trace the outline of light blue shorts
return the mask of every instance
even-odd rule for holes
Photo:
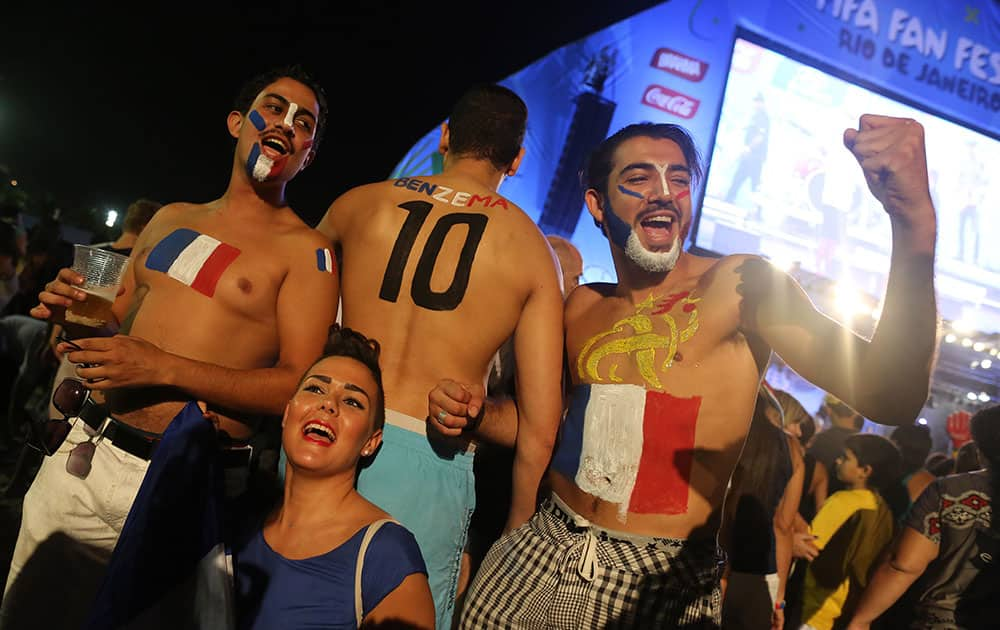
[[[438,630],[447,630],[451,628],[462,553],[465,547],[470,520],[475,507],[474,447],[464,442],[451,445],[429,439],[420,429],[426,430],[425,422],[387,409],[382,444],[372,463],[360,471],[357,487],[363,496],[390,514],[414,534],[428,569],[428,577],[435,605]]]

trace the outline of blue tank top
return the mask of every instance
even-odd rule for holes
[[[357,628],[355,613],[355,581],[356,563],[367,525],[338,547],[324,554],[300,560],[287,559],[269,547],[260,528],[242,548],[234,553],[238,628]],[[414,573],[428,573],[415,539],[408,530],[394,523],[385,523],[372,538],[364,559],[362,574],[362,594],[363,612],[365,616],[408,576]]]

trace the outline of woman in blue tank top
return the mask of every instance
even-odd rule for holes
[[[234,553],[238,624],[239,628],[353,628],[390,622],[401,627],[434,628],[434,607],[421,554],[413,535],[354,489],[359,460],[373,457],[380,443],[384,418],[384,396],[378,360],[379,344],[352,330],[335,326],[323,357],[306,372],[282,419],[282,442],[287,458],[283,498],[238,544]]]

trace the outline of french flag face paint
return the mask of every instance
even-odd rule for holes
[[[287,160],[287,156],[281,156],[280,158],[274,159],[262,153],[260,143],[254,143],[247,160],[246,169],[249,175],[256,181],[263,182],[276,176],[282,171]]]
[[[294,128],[294,120],[295,114],[299,107],[296,103],[289,103],[288,109],[285,117],[283,121],[284,125],[290,128]]]
[[[213,297],[218,282],[224,272],[239,255],[240,250],[214,238],[186,228],[180,228],[171,233],[156,245],[147,257],[145,265],[148,269],[161,272],[209,297]]]
[[[317,267],[319,271],[334,274],[336,273],[336,262],[332,251],[328,248],[316,249]]]
[[[687,512],[696,423],[702,397],[680,398],[631,384],[587,384],[574,387],[568,412],[560,433],[559,445],[553,457],[552,466],[559,472],[575,482],[580,489],[600,499],[619,505],[618,518],[625,523],[627,513],[681,515]]]

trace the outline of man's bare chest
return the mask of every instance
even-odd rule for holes
[[[567,331],[567,350],[574,381],[580,383],[630,383],[654,390],[664,391],[669,375],[694,365],[711,352],[726,325],[714,302],[693,289],[670,292],[662,295],[652,294],[634,306],[616,298],[602,300],[573,322]]]
[[[279,288],[287,266],[279,248],[266,246],[257,239],[249,239],[238,234],[221,234],[199,226],[177,226],[166,230],[155,240],[139,249],[134,263],[137,286],[156,294],[158,298],[172,301],[178,306],[217,306],[255,317],[273,313]]]

